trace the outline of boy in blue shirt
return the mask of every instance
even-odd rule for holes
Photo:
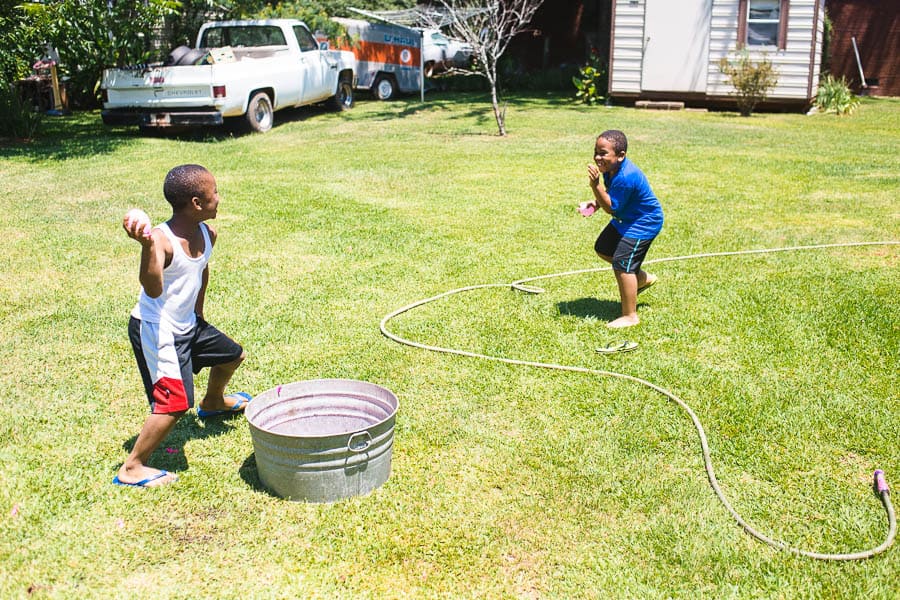
[[[611,215],[612,219],[596,240],[594,249],[599,257],[612,264],[621,299],[621,316],[606,325],[611,328],[622,328],[638,325],[637,306],[637,294],[653,285],[657,281],[657,277],[641,269],[641,265],[651,244],[660,231],[664,220],[661,206],[642,171],[626,158],[627,140],[625,134],[617,130],[606,130],[595,141],[594,164],[588,164],[589,183],[595,199],[581,204],[580,209],[586,217],[598,208]]]

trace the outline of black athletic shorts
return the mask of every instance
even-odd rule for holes
[[[597,238],[594,247],[596,253],[601,256],[612,257],[612,265],[614,270],[626,273],[635,273],[639,272],[641,265],[654,238],[646,239],[639,239],[623,237],[611,222],[609,223]]]

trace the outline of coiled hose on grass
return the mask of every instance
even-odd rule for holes
[[[481,284],[458,288],[404,306],[386,315],[379,325],[383,335],[398,343],[421,349],[511,364],[610,377],[631,381],[650,388],[674,402],[688,414],[698,434],[706,472],[711,486],[716,496],[734,519],[749,535],[774,548],[798,555],[820,560],[845,561],[866,559],[885,551],[893,544],[897,528],[895,511],[890,499],[890,492],[884,473],[880,470],[875,470],[873,488],[882,503],[888,519],[888,532],[884,541],[876,547],[863,551],[848,553],[819,553],[793,547],[785,542],[768,536],[760,532],[743,518],[733,507],[723,492],[715,475],[706,434],[698,417],[687,403],[670,391],[646,380],[627,374],[604,370],[514,359],[424,344],[403,338],[389,331],[387,325],[393,318],[418,307],[451,295],[485,288],[508,287],[526,293],[542,293],[543,289],[525,284],[539,280],[609,270],[609,266],[549,274],[523,279],[510,283]],[[900,241],[883,241],[815,245],[697,254],[648,260],[646,264],[705,258],[859,246],[888,245],[899,245]]]

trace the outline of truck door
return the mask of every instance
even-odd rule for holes
[[[327,99],[335,93],[337,85],[337,61],[329,56],[328,52],[319,50],[318,43],[308,30],[301,26],[294,26],[294,31],[301,53],[300,57],[302,82],[301,100],[304,105]]]

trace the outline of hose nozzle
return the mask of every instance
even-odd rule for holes
[[[876,494],[880,494],[884,492],[889,492],[889,486],[888,486],[884,472],[880,469],[879,469],[874,472],[874,482],[873,486],[875,490]]]

